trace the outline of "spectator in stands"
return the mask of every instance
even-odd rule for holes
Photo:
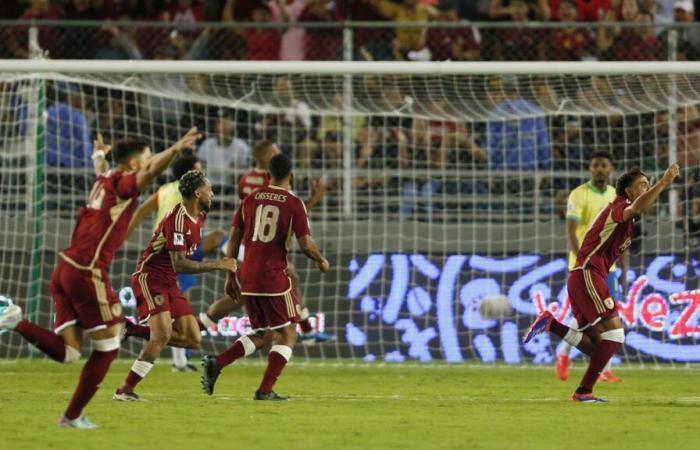
[[[81,59],[90,59],[94,57],[98,47],[100,44],[99,40],[101,36],[100,30],[93,27],[71,26],[62,28],[60,43],[58,47],[59,53],[58,57],[62,58]],[[71,0],[66,9],[64,17],[65,19],[77,21],[85,21],[89,20],[94,21],[103,19],[101,12],[94,9],[90,0]]]
[[[386,28],[382,29],[374,28],[357,28],[353,30],[353,47],[354,53],[353,58],[356,60],[388,60],[393,58],[392,44],[395,32],[393,28]],[[335,0],[335,7],[336,15],[340,20],[347,21],[388,21],[387,18],[379,14],[371,4],[372,0]]]
[[[224,169],[244,169],[249,168],[251,161],[251,150],[249,145],[243,140],[235,136],[236,125],[232,118],[225,115],[221,115],[216,122],[214,135],[205,139],[199,147],[197,155],[204,163],[207,168],[207,175],[213,184],[223,186],[231,183],[231,177]]]
[[[676,114],[677,129],[676,134],[676,161],[683,167],[696,167],[700,166],[700,114],[695,106],[691,104],[690,105],[678,107]],[[653,164],[655,164],[660,155],[664,156],[668,155],[667,140],[663,138],[668,136],[669,130],[669,115],[666,113],[658,113],[656,116],[656,129],[659,137],[658,139],[659,147],[656,151],[657,155]]]
[[[491,0],[490,5],[489,14],[491,18],[499,20],[510,20],[518,22],[522,17],[524,8],[528,10],[526,14],[532,14],[532,18],[541,21],[546,21],[550,19],[551,15],[550,3],[546,0],[519,1],[521,0]]]
[[[496,60],[528,61],[545,59],[545,34],[543,30],[531,29],[524,26],[526,22],[538,18],[545,20],[550,16],[548,7],[544,9],[545,3],[539,0],[536,4],[531,4],[523,0],[510,0],[509,6],[502,6],[502,0],[493,0],[491,6],[491,16],[497,19],[510,18],[515,26],[496,30],[491,33],[495,35],[495,41],[491,42],[492,58]]]
[[[550,143],[543,112],[535,103],[522,97],[519,91],[519,83],[516,77],[507,77],[503,82],[504,99],[496,104],[490,112],[490,118],[487,125],[487,148],[489,160],[491,167],[496,169],[531,170],[548,167],[550,163]]]
[[[29,6],[19,18],[19,20],[59,20],[63,15],[63,11],[56,5],[47,0],[30,0]],[[18,26],[11,29],[7,36],[7,45],[13,57],[22,59],[26,59],[30,56],[28,48],[28,27],[24,26]],[[48,51],[49,56],[56,56],[60,39],[60,30],[56,27],[40,26],[38,36],[39,45],[43,50]]]
[[[400,22],[426,22],[438,15],[437,10],[431,6],[420,4],[418,0],[403,0],[399,3],[395,3],[388,0],[371,0],[370,3],[380,15],[399,23],[399,27],[396,32],[396,37],[392,45],[394,59],[399,60],[403,60],[408,58],[408,53],[412,51],[417,51],[421,49],[421,39],[423,30],[415,28],[400,28]]]
[[[259,109],[255,125],[256,140],[268,139],[276,142],[283,152],[289,152],[298,144],[307,141],[310,137],[310,133],[313,121],[309,105],[295,96],[295,87],[288,76],[278,76],[272,82],[273,95],[269,96],[270,100],[268,104]]]
[[[480,42],[481,38],[478,29],[466,26],[459,28],[427,28],[424,33],[424,41],[423,46],[429,49],[432,60],[441,61],[447,60],[462,61],[472,61],[481,59],[480,48]],[[437,18],[442,21],[455,23],[460,21],[457,9],[457,0],[442,0],[439,5],[440,14]]]
[[[595,53],[594,42],[592,31],[588,28],[583,28],[571,26],[567,26],[564,28],[557,28],[553,29],[549,40],[550,50],[550,59],[562,61],[572,61],[588,59],[592,57]],[[576,19],[577,12],[574,0],[562,0],[560,4],[557,16],[561,22],[568,23],[574,22]]]
[[[677,50],[676,59],[681,60],[696,60],[700,59],[700,31],[697,27],[689,28],[684,27],[682,28],[677,28]],[[694,21],[694,3],[690,0],[675,1],[673,8],[673,22],[680,24],[690,23]],[[668,30],[660,35],[659,40],[663,43],[668,43]],[[668,50],[668,44],[663,47]]]
[[[622,3],[620,0],[575,0],[575,6],[577,11],[576,16],[576,20],[590,22],[615,20],[619,19],[621,11]],[[559,15],[560,7],[563,0],[549,0],[549,5],[551,13],[552,19],[557,20],[561,20]]]
[[[282,34],[279,58],[280,60],[293,61],[304,60],[305,39],[306,33],[303,28],[291,27],[282,30]],[[269,7],[272,14],[273,22],[298,23],[306,7],[307,0],[273,0],[269,2]]]
[[[137,43],[138,28],[132,27],[124,27],[124,29],[119,28],[112,21],[106,21],[102,28],[106,32],[105,43],[97,52],[96,59],[131,59],[138,60],[143,59],[143,55]]]
[[[245,22],[252,21],[253,10],[264,7],[268,0],[213,0],[213,1],[224,5],[220,9],[220,17],[235,17],[240,21]],[[222,20],[226,21],[225,18]]]
[[[304,46],[305,48],[305,60],[337,60],[340,55],[340,45],[342,41],[342,30],[339,28],[315,28],[311,27],[306,29]],[[334,22],[337,20],[333,6],[329,0],[307,0],[307,5],[300,18],[300,22]]]
[[[637,0],[622,0],[622,19],[626,22],[632,22],[640,24],[632,28],[627,27],[621,30],[607,54],[607,58],[620,61],[626,60],[631,61],[658,60],[662,52],[662,47],[655,34],[654,28],[650,26],[653,22],[653,17],[647,13],[640,10]]]
[[[59,102],[48,107],[46,113],[46,163],[51,166],[70,167],[92,167],[91,157],[92,149],[91,135],[87,120],[83,112],[83,99],[79,86],[58,81],[55,85]]]
[[[181,32],[194,32],[198,29],[196,23],[204,20],[204,8],[201,2],[196,0],[176,0],[170,3],[169,8],[166,9],[162,15],[161,20],[174,23]]]
[[[240,34],[245,40],[245,60],[279,60],[281,44],[281,35],[284,30],[277,28],[248,28],[231,30]],[[270,10],[265,6],[261,4],[254,8],[251,14],[252,21],[260,24],[270,22],[271,16]],[[233,0],[227,0],[226,6],[223,13],[223,20],[226,22],[233,22],[239,20],[233,15],[236,10],[235,6],[237,3]]]

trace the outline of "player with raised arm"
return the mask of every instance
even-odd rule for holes
[[[151,214],[155,214],[155,228],[159,225],[162,219],[178,204],[183,201],[178,187],[180,178],[187,172],[191,170],[204,170],[201,161],[193,153],[185,153],[174,160],[171,166],[171,170],[175,180],[161,186],[158,190],[139,206],[130,222],[128,230],[128,236],[138,227],[143,220]],[[215,251],[227,243],[228,237],[223,230],[214,230],[203,236],[200,244],[190,258],[201,262],[206,255]],[[188,372],[197,371],[196,367],[188,362],[187,349],[180,347],[172,347],[173,363],[173,371]],[[132,336],[148,340],[150,336],[150,328],[135,324],[127,320],[122,331],[122,342]],[[191,289],[197,285],[199,279],[196,275],[184,273],[178,273],[177,278],[178,287],[188,301]]]
[[[179,190],[184,200],[174,207],[163,219],[155,230],[148,246],[141,256],[132,277],[132,288],[136,297],[140,322],[149,324],[150,336],[122,385],[114,394],[113,399],[121,401],[134,401],[139,399],[133,389],[149,373],[166,344],[190,348],[198,348],[201,341],[200,329],[190,305],[177,287],[176,273],[200,273],[218,270],[228,272],[236,271],[236,260],[228,257],[212,261],[194,261],[189,258],[200,243],[201,237],[200,231],[214,196],[209,182],[201,171],[186,172],[179,180]]]
[[[248,195],[257,189],[268,186],[270,179],[268,171],[270,160],[280,152],[276,144],[268,139],[258,143],[253,150],[253,158],[256,166],[250,171],[240,177],[238,189],[239,200],[243,201]],[[301,294],[299,277],[293,265],[289,263],[287,271],[292,282],[292,288],[295,292],[302,308],[299,324],[302,331],[301,339],[304,344],[309,343],[326,342],[336,340],[334,335],[314,330],[309,321],[310,314],[308,308],[304,307],[304,302]],[[232,312],[243,307],[243,301],[226,295],[209,306],[206,312],[200,313],[199,318],[201,323],[207,327],[211,327]],[[310,198],[306,200],[305,204],[307,211],[311,209],[320,202],[325,192],[325,185],[318,181],[314,181]],[[244,246],[240,247],[238,255],[239,262],[244,259]]]
[[[618,314],[617,303],[612,299],[607,282],[609,269],[618,257],[629,247],[636,220],[655,202],[659,195],[679,174],[679,165],[673,164],[667,169],[662,178],[650,187],[648,177],[636,168],[622,175],[617,182],[615,200],[602,210],[586,233],[578,253],[575,266],[569,273],[567,283],[568,292],[579,329],[574,329],[559,323],[548,310],[540,314],[525,333],[523,340],[526,344],[537,334],[547,331],[558,336],[590,357],[589,365],[572,399],[579,402],[607,402],[593,395],[593,387],[610,358],[617,352],[624,342],[624,329]]]
[[[577,254],[584,236],[599,212],[616,199],[615,188],[608,183],[614,166],[611,154],[605,151],[596,151],[591,155],[589,163],[590,180],[571,191],[568,200],[566,220],[566,233],[569,250],[568,263],[568,270],[575,268]],[[621,275],[619,285],[614,264],[610,269],[608,280],[609,289],[614,299],[620,300],[617,287],[621,284],[623,293],[627,291],[627,251],[620,257]],[[555,371],[558,378],[563,381],[567,380],[569,375],[570,357],[571,346],[564,342],[556,360]],[[598,380],[602,382],[622,382],[622,380],[613,374],[610,368],[610,361]],[[577,329],[578,325],[574,317],[569,324],[570,328]]]
[[[315,261],[320,271],[326,273],[329,269],[329,263],[320,253],[311,237],[307,213],[304,203],[291,192],[292,168],[289,158],[279,153],[270,162],[270,184],[255,191],[244,200],[234,214],[227,254],[231,257],[236,257],[242,242],[246,247],[246,255],[237,274],[229,274],[226,281],[226,294],[243,298],[253,331],[251,335],[241,337],[229,348],[217,356],[208,355],[203,358],[204,370],[202,381],[204,391],[209,395],[213,393],[215,383],[222,369],[236,360],[250,355],[260,348],[273,343],[268,356],[268,365],[261,383],[254,396],[254,400],[286,400],[273,391],[274,385],[291,356],[296,340],[296,324],[300,319],[301,309],[287,270],[287,258],[288,246],[293,234],[304,254]]]
[[[110,170],[103,163],[96,164],[97,178],[89,194],[86,206],[80,209],[69,247],[59,253],[60,259],[52,273],[50,287],[55,309],[54,331],[47,330],[21,318],[21,309],[14,304],[0,318],[0,328],[14,330],[54,360],[67,363],[77,361],[81,356],[81,348],[84,336],[89,336],[93,350],[82,371],[78,385],[68,406],[59,422],[60,427],[79,428],[96,428],[81,412],[97,391],[120,347],[119,335],[120,325],[123,319],[121,303],[112,288],[108,276],[110,266],[115,253],[125,240],[128,224],[136,208],[138,196],[169,164],[182,150],[192,148],[200,135],[193,127],[185,136],[169,149],[152,156],[147,143],[133,140],[124,140],[116,143],[112,152],[116,167]],[[93,159],[103,159],[108,150],[98,138]]]

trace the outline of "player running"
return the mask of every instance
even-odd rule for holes
[[[179,180],[179,190],[184,200],[177,205],[165,216],[156,229],[147,248],[143,253],[132,276],[132,288],[136,298],[140,321],[150,326],[150,336],[121,387],[117,389],[112,399],[120,401],[134,401],[139,399],[133,388],[149,373],[166,344],[190,348],[198,348],[201,341],[201,333],[191,307],[178,288],[176,273],[200,273],[218,270],[228,272],[236,271],[236,260],[228,257],[213,261],[196,261],[189,259],[201,241],[200,231],[214,196],[209,182],[201,171],[186,172]]]
[[[579,329],[571,328],[556,321],[549,311],[544,312],[531,324],[522,341],[527,344],[536,334],[548,331],[558,336],[590,357],[589,366],[571,399],[580,402],[606,402],[606,400],[592,395],[593,387],[607,363],[624,342],[624,330],[618,315],[617,304],[612,298],[606,281],[610,268],[614,262],[630,245],[635,222],[656,200],[661,192],[679,175],[679,165],[673,164],[667,169],[662,178],[651,187],[646,175],[636,168],[626,173],[617,182],[615,200],[602,210],[586,233],[578,253],[575,266],[568,274],[567,288]]]
[[[274,385],[291,356],[296,340],[296,324],[300,319],[301,308],[287,270],[288,244],[294,234],[304,255],[315,261],[320,271],[326,273],[329,269],[329,263],[320,253],[311,237],[307,213],[304,203],[291,192],[292,167],[289,159],[281,153],[271,159],[269,169],[271,177],[269,186],[258,189],[244,200],[235,212],[232,224],[228,256],[237,256],[241,242],[246,245],[246,255],[237,274],[229,274],[226,283],[227,294],[241,297],[245,302],[253,334],[241,337],[230,347],[218,356],[208,355],[203,358],[204,370],[202,381],[204,391],[211,396],[221,370],[238,359],[250,355],[260,348],[273,343],[268,356],[268,365],[261,383],[254,396],[254,400],[287,400],[273,392]]]
[[[270,179],[268,171],[270,160],[280,152],[276,144],[268,139],[258,143],[253,150],[253,158],[256,166],[250,171],[244,174],[239,180],[238,193],[240,201],[244,200],[248,195],[257,189],[268,186]],[[314,331],[309,321],[310,314],[308,308],[304,307],[300,286],[299,277],[291,262],[287,268],[289,276],[292,282],[292,287],[302,308],[299,324],[302,331],[300,338],[304,344],[310,344],[335,340],[335,336],[324,332]],[[206,327],[211,327],[232,312],[243,307],[243,301],[227,295],[211,304],[206,312],[199,313],[199,320]],[[311,196],[305,203],[307,211],[311,209],[320,202],[325,192],[325,184],[315,181],[312,185],[312,191]],[[243,261],[244,255],[244,246],[240,246],[238,257],[239,261]]]
[[[171,168],[175,181],[170,182],[163,185],[137,209],[128,229],[128,236],[139,226],[142,221],[151,214],[155,214],[155,227],[157,227],[168,212],[178,204],[182,202],[182,196],[178,188],[180,178],[187,172],[191,170],[204,170],[201,162],[194,154],[188,153],[180,156],[173,161]],[[206,234],[190,259],[197,261],[202,261],[206,255],[215,251],[226,243],[228,238],[223,230],[216,230]],[[187,355],[188,348],[172,347],[173,363],[173,371],[188,372],[198,371],[196,367],[189,363]],[[198,277],[192,274],[178,273],[177,278],[178,286],[184,297],[189,301],[190,290],[198,284]],[[150,333],[150,329],[134,324],[127,320],[122,331],[122,342],[133,335],[148,340]]]
[[[612,156],[606,151],[597,151],[592,154],[589,162],[590,180],[571,191],[568,200],[566,223],[566,234],[569,247],[568,270],[572,270],[576,264],[576,256],[579,250],[582,239],[599,212],[616,198],[615,188],[608,183],[614,167]],[[564,342],[556,360],[555,371],[558,378],[563,381],[568,379],[569,373],[571,344]],[[608,283],[610,291],[614,299],[620,300],[617,288],[618,284],[614,263],[608,276]],[[628,265],[627,251],[620,257],[620,263],[622,274],[620,279],[623,293],[627,291],[627,281],[626,276]],[[598,381],[621,383],[623,380],[614,375],[610,368],[610,361]],[[578,325],[575,318],[572,318],[569,324],[570,328],[577,329]]]
[[[15,304],[0,317],[0,328],[14,330],[54,360],[66,363],[77,361],[81,356],[81,347],[84,336],[89,336],[93,350],[81,373],[78,385],[68,406],[59,422],[60,427],[77,428],[97,428],[81,412],[97,391],[120,347],[119,332],[123,317],[121,304],[110,283],[108,273],[114,254],[125,240],[128,224],[136,208],[138,196],[169,164],[184,149],[192,148],[200,135],[193,127],[184,137],[167,150],[152,156],[148,144],[133,140],[124,140],[117,143],[111,152],[117,168],[105,171],[107,162],[102,161],[96,165],[97,178],[91,190],[85,207],[81,208],[69,247],[59,253],[60,260],[52,273],[50,287],[55,309],[54,332],[21,319],[21,309]],[[106,153],[101,137],[95,142],[93,159],[103,159]]]

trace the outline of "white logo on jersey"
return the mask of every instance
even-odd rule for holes
[[[185,245],[185,242],[183,234],[179,233],[174,233],[173,238],[173,245]]]

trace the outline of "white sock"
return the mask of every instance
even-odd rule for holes
[[[559,355],[569,356],[572,347],[579,344],[582,336],[577,337],[576,333],[569,334],[572,330],[577,332],[578,324],[576,319],[572,318],[568,325],[571,330],[567,334],[567,335],[564,339],[564,343],[560,351]],[[571,342],[575,342],[573,346]],[[567,336],[569,338],[567,341]]]
[[[216,325],[216,323],[211,319],[209,317],[206,313],[207,312],[203,312],[198,315],[200,322],[208,328],[210,328]]]
[[[574,347],[578,345],[582,339],[583,333],[572,328],[571,327],[563,339],[569,345]]]
[[[139,360],[137,359],[133,364],[131,368],[132,371],[143,378],[145,378],[152,368],[153,368],[154,364],[146,361]]]
[[[186,355],[186,349],[184,348],[172,347],[172,352],[173,364],[178,368],[185,368],[188,362]]]

